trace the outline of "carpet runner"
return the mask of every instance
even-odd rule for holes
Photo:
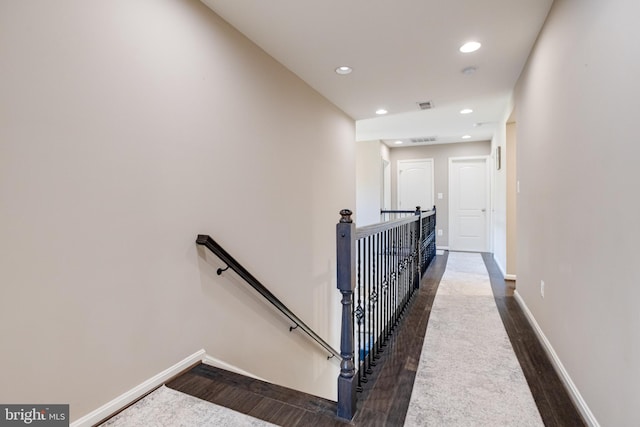
[[[450,252],[446,269],[438,289],[431,312],[410,402],[404,426],[543,426],[543,422],[507,335],[496,307],[487,270],[480,254],[470,253]]]

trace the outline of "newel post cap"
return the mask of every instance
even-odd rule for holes
[[[340,213],[341,217],[339,222],[342,223],[351,223],[353,222],[351,218],[351,215],[354,213],[350,210],[348,209],[344,209],[340,211]]]

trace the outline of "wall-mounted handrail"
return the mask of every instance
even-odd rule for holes
[[[223,261],[227,266],[227,268],[217,270],[219,275],[229,267],[235,272],[254,289],[279,310],[284,315],[295,324],[295,327],[290,327],[290,331],[299,327],[304,332],[331,354],[328,358],[335,357],[342,361],[340,353],[331,346],[308,326],[250,273],[224,249],[208,235],[198,235],[196,243],[206,247]]]

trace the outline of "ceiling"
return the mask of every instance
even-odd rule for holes
[[[435,143],[461,142],[464,134],[470,141],[491,139],[497,125],[507,114],[512,91],[550,8],[553,0],[319,0],[202,0],[206,5],[355,120],[357,140],[382,140],[394,147],[415,145],[408,140],[435,137]],[[470,40],[479,41],[483,46],[474,53],[461,53],[458,47]],[[345,65],[354,69],[349,75],[339,75],[333,70]],[[433,108],[421,111],[417,103],[431,101]],[[375,112],[382,107],[389,113],[379,117]],[[476,71],[468,74],[461,72],[467,67],[475,67]],[[473,113],[461,115],[462,108],[473,108]],[[394,145],[395,140],[403,140],[403,145]]]

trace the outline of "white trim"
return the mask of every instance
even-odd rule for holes
[[[206,354],[203,348],[179,362],[121,395],[97,409],[70,424],[71,427],[90,427],[118,412],[173,377],[179,374],[198,362],[202,361]]]
[[[504,279],[506,280],[507,276],[506,272],[499,260],[496,256],[494,252],[492,255],[495,262],[498,267],[498,268],[502,274]]]
[[[428,210],[432,209],[435,204],[436,197],[435,192],[435,163],[434,158],[424,158],[420,159],[407,159],[397,160],[396,169],[396,208],[400,210],[400,195],[401,193],[400,188],[401,184],[400,175],[400,167],[401,163],[426,162],[431,163],[431,197],[432,195],[431,203],[429,207],[420,207],[424,210]],[[410,208],[412,209],[416,207]]]
[[[249,372],[243,370],[233,365],[231,365],[223,361],[213,357],[209,355],[205,355],[202,361],[202,363],[218,368],[222,369],[242,375],[253,378],[259,380],[267,382],[268,381],[260,377]]]
[[[494,252],[493,254],[493,258],[495,262],[503,276],[504,280],[512,281],[516,281],[516,275],[512,274],[507,274],[505,270],[496,256]]]
[[[447,173],[448,179],[448,237],[449,245],[452,245],[452,227],[453,221],[452,198],[452,180],[451,176],[452,170],[452,163],[457,161],[474,160],[485,160],[485,171],[486,187],[485,191],[486,203],[485,234],[485,247],[482,252],[493,252],[493,221],[492,172],[493,169],[490,155],[481,155],[479,156],[448,157],[448,169]],[[466,251],[464,248],[459,251]],[[459,249],[450,249],[455,251]]]
[[[447,246],[436,246],[436,249],[439,250],[449,250],[449,247]]]
[[[543,346],[553,365],[556,371],[567,388],[570,396],[576,406],[584,419],[590,427],[598,427],[600,426],[594,415],[581,395],[578,389],[567,371],[564,367],[560,359],[524,301],[516,289],[514,293],[514,297],[523,311],[529,322]]]

